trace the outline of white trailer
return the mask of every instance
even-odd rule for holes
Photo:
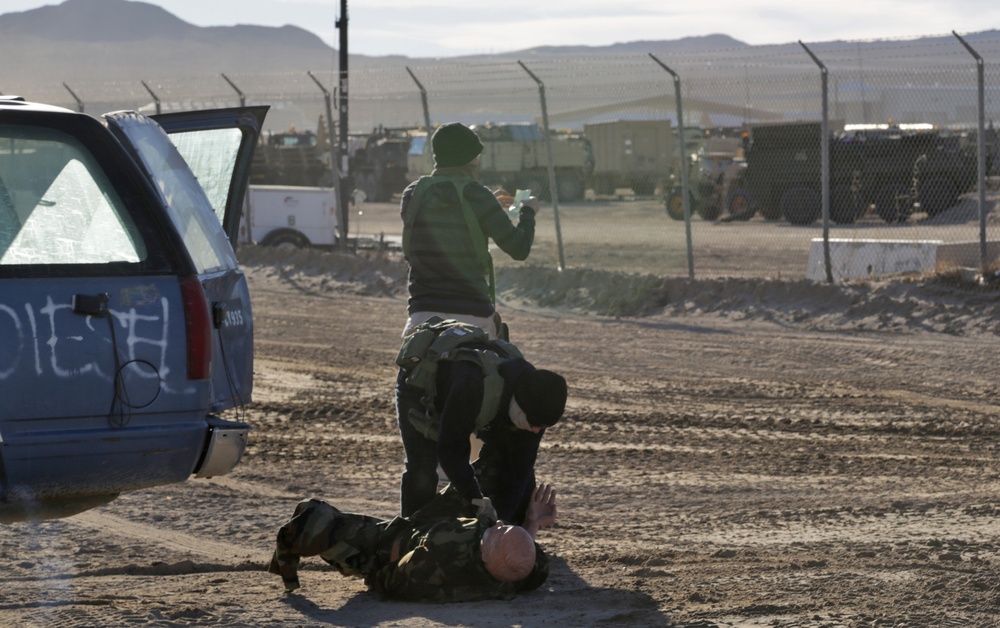
[[[330,247],[337,243],[337,196],[335,188],[265,185],[250,185],[247,190],[239,233],[239,242],[285,247],[307,247],[311,246]]]

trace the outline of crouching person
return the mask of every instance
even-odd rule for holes
[[[567,382],[561,375],[536,367],[524,359],[519,349],[507,341],[489,338],[483,329],[458,321],[433,317],[413,329],[397,355],[396,411],[405,457],[400,489],[400,514],[405,517],[413,514],[437,494],[439,482],[438,465],[457,492],[482,512],[508,523],[521,524],[536,484],[534,468],[541,441],[547,429],[561,420],[567,401]],[[470,463],[471,451],[470,436],[477,436],[483,443],[476,466]]]
[[[344,575],[363,578],[369,590],[384,599],[441,603],[513,598],[518,593],[537,589],[548,577],[548,558],[534,540],[538,531],[554,522],[556,517],[555,491],[548,485],[540,485],[534,492],[523,527],[507,525],[492,518],[469,516],[469,503],[449,487],[410,518],[398,517],[387,519],[343,512],[318,499],[304,500],[297,505],[293,517],[278,531],[277,546],[268,571],[281,576],[286,592],[299,588],[298,569],[301,557],[317,555]]]

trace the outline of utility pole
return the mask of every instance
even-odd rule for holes
[[[342,226],[340,231],[342,235],[341,248],[346,247],[346,239],[348,231],[348,210],[353,188],[352,174],[349,169],[348,108],[348,19],[347,0],[340,0],[340,18],[335,22],[339,32],[339,82],[338,87],[339,99],[339,149],[340,165],[338,169],[340,177],[338,192]]]

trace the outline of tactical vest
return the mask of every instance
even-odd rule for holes
[[[491,302],[495,303],[495,278],[492,257],[489,252],[487,239],[483,232],[475,215],[464,195],[464,188],[475,180],[463,175],[431,175],[420,177],[409,202],[404,220],[402,239],[402,246],[404,254],[408,257],[410,253],[410,240],[412,236],[412,228],[426,192],[431,185],[442,182],[450,183],[454,187],[461,205],[464,218],[471,236],[471,240],[475,246],[477,258],[488,281]]]
[[[437,366],[442,361],[468,361],[477,365],[482,371],[484,392],[481,406],[475,420],[475,433],[484,428],[498,412],[505,383],[497,368],[500,363],[509,359],[523,357],[520,351],[511,343],[498,339],[490,339],[485,331],[473,325],[450,319],[446,320],[432,316],[405,338],[396,359],[396,363],[406,372],[405,384],[421,391],[421,403],[423,407],[411,409],[407,418],[418,431],[431,440],[437,441],[440,421],[435,405]],[[469,348],[469,344],[488,345],[489,349],[481,347]]]

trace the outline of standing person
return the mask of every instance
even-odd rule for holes
[[[401,367],[397,387],[397,413],[405,456],[400,492],[401,514],[408,517],[429,502],[438,490],[438,464],[460,496],[478,507],[481,513],[494,513],[505,523],[521,523],[535,484],[534,466],[540,442],[547,427],[551,427],[562,417],[567,399],[567,381],[555,372],[535,368],[509,341],[488,338],[484,330],[468,323],[434,317],[417,326],[403,343],[395,362]],[[475,468],[470,461],[472,434],[484,440]],[[487,492],[477,477],[477,470],[483,476]]]
[[[517,593],[537,589],[548,577],[548,558],[535,541],[538,531],[554,522],[557,515],[554,488],[544,484],[534,491],[524,527],[507,525],[488,517],[473,517],[464,502],[451,490],[443,491],[426,507],[409,518],[382,519],[366,515],[346,513],[318,499],[303,500],[296,506],[293,517],[278,531],[277,546],[267,571],[281,576],[286,592],[300,588],[298,570],[301,557],[318,555],[345,576],[363,577],[368,589],[383,598],[436,603],[513,598]]]
[[[403,251],[409,266],[407,320],[404,335],[414,326],[435,315],[467,322],[483,328],[494,339],[502,330],[496,315],[492,259],[487,247],[490,239],[511,258],[522,261],[528,257],[533,243],[538,199],[533,196],[520,204],[518,224],[514,225],[495,195],[475,180],[483,145],[473,129],[456,122],[440,126],[431,138],[435,167],[431,174],[412,183],[402,192],[401,215],[403,222]]]

